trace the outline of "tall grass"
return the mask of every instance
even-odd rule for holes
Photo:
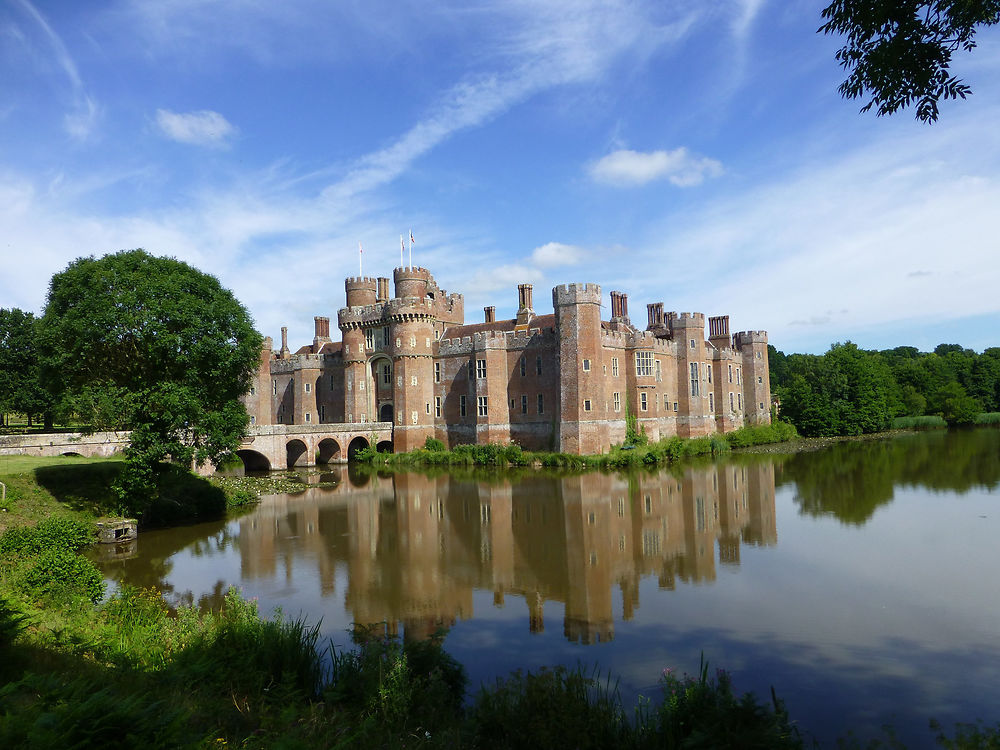
[[[897,417],[892,420],[891,425],[891,429],[917,430],[947,428],[947,423],[940,415],[925,415],[923,416],[913,416]]]
[[[975,424],[980,425],[993,425],[1000,424],[1000,412],[991,412],[989,413],[982,413],[978,415],[975,421]]]

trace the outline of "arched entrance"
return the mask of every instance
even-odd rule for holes
[[[393,405],[390,401],[389,403],[384,403],[379,407],[378,421],[383,422],[393,422]]]
[[[375,354],[369,362],[370,370],[374,385],[373,393],[375,400],[375,408],[374,413],[375,421],[391,422],[393,411],[393,386],[394,366],[392,361],[386,354]]]
[[[334,462],[339,462],[342,458],[341,448],[338,442],[332,438],[327,438],[319,442],[318,449],[318,454],[317,458],[318,462],[328,464]]]
[[[391,441],[387,440],[378,442],[376,446],[377,451],[381,452],[392,453],[393,451],[393,445]]]
[[[293,439],[286,444],[286,455],[287,461],[286,465],[289,469],[293,468],[297,465],[305,465],[307,461],[308,446],[302,441],[297,439]]]
[[[349,461],[355,461],[357,452],[369,447],[369,443],[364,437],[358,436],[351,441],[348,448],[348,457]]]
[[[256,451],[244,449],[236,451],[236,455],[241,459],[245,471],[270,471],[271,467],[270,463],[266,456]]]

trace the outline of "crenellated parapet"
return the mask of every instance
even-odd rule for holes
[[[553,288],[553,304],[555,308],[578,304],[601,304],[601,288],[599,284],[589,283],[572,283],[560,285]]]
[[[739,332],[733,335],[733,346],[738,349],[755,344],[767,344],[768,340],[767,331],[763,330],[758,330],[754,331],[745,331]]]
[[[350,277],[345,280],[346,300],[347,307],[357,307],[375,304],[377,299],[377,290],[378,282],[376,278],[372,277]]]

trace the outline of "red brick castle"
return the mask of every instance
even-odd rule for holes
[[[314,342],[291,353],[284,327],[279,351],[267,338],[255,382],[245,400],[254,424],[283,424],[391,422],[396,452],[422,447],[429,436],[447,444],[515,442],[528,449],[597,454],[624,440],[628,413],[650,438],[702,436],[771,421],[766,331],[746,331],[730,336],[728,316],[708,318],[709,335],[706,340],[704,314],[664,312],[662,303],[648,304],[648,323],[644,331],[630,323],[625,293],[611,291],[610,320],[601,320],[601,288],[593,283],[560,285],[551,290],[554,312],[538,316],[534,310],[531,284],[518,285],[518,312],[514,319],[495,320],[495,307],[485,307],[484,323],[465,324],[463,295],[445,293],[425,268],[403,267],[393,270],[394,295],[390,298],[388,278],[347,278],[346,305],[337,315],[342,341],[331,340],[329,317],[316,317]]]

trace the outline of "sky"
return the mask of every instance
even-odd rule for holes
[[[278,341],[284,324],[293,348],[311,342],[316,314],[337,320],[347,275],[390,276],[400,262],[400,235],[413,234],[412,263],[430,270],[443,290],[465,294],[466,322],[480,322],[484,305],[496,305],[498,319],[515,315],[518,283],[532,283],[536,313],[551,312],[551,287],[568,282],[598,282],[610,318],[609,291],[626,292],[632,324],[645,328],[647,304],[730,317],[731,331],[767,329],[770,342],[782,351],[822,353],[837,341],[874,349],[958,343],[979,351],[1000,342],[1000,27],[979,33],[977,50],[956,56],[952,71],[974,88],[969,100],[943,103],[938,124],[919,123],[910,111],[879,118],[839,96],[838,38],[817,34],[823,1],[745,0],[282,0],[89,0],[0,0],[0,306],[42,312],[49,279],[77,258],[135,248],[180,259],[215,276],[245,304],[260,331]]]

